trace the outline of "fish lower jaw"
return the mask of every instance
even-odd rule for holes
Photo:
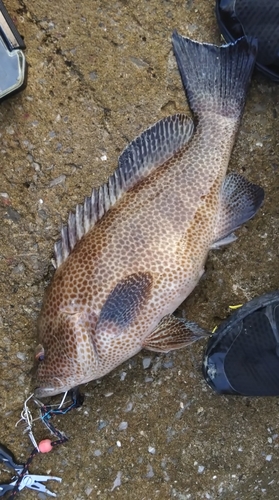
[[[83,382],[74,383],[78,381],[75,379],[74,381],[72,377],[61,379],[58,377],[54,377],[53,379],[49,379],[48,381],[43,383],[36,388],[34,392],[35,397],[41,398],[42,397],[50,397],[66,392],[75,387],[81,384]]]
[[[83,384],[90,382],[96,378],[92,372],[88,372],[90,373],[80,374],[76,376],[65,377],[64,379],[60,379],[59,377],[55,377],[40,385],[35,389],[34,393],[35,397],[39,398],[46,397],[51,397],[68,391]]]
[[[65,387],[67,386],[58,388],[48,387],[39,387],[35,389],[34,394],[35,397],[38,398],[50,397],[66,392],[72,388],[74,387],[72,386]]]

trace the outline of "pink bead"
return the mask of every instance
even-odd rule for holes
[[[51,441],[50,439],[45,439],[40,442],[38,446],[40,452],[43,453],[47,453],[52,450],[52,446]]]

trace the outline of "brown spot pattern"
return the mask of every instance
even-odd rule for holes
[[[237,127],[237,120],[216,115],[209,109],[202,118],[192,140],[161,167],[156,170],[125,194],[78,243],[64,263],[58,269],[46,294],[39,321],[39,342],[44,346],[45,358],[39,365],[37,378],[40,388],[36,393],[41,396],[58,393],[87,381],[101,377],[141,349],[145,339],[165,315],[171,313],[187,297],[199,280],[213,238],[218,211],[220,193]],[[113,326],[102,329],[96,336],[96,325],[101,311],[109,295],[119,282],[128,276],[136,273],[148,273],[152,278],[152,286],[148,300],[142,304],[131,324],[115,335]]]

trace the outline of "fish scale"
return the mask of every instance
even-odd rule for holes
[[[253,216],[262,204],[264,194],[262,189],[237,174],[226,175],[229,159],[244,106],[257,49],[255,40],[243,38],[235,44],[219,47],[192,41],[175,33],[173,37],[174,51],[184,86],[195,121],[183,115],[176,115],[162,119],[129,144],[120,157],[117,169],[105,185],[93,190],[92,195],[69,216],[68,224],[62,229],[61,238],[55,245],[57,268],[44,300],[38,323],[40,360],[36,372],[36,397],[54,395],[104,375],[144,348],[164,352],[186,346],[210,333],[195,323],[175,317],[172,313],[193,290],[204,271],[204,265],[210,249],[234,240],[233,231]]]

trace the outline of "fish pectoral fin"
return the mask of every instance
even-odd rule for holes
[[[236,238],[232,233],[244,223],[251,219],[262,205],[264,197],[264,191],[261,187],[250,182],[238,173],[231,173],[225,178],[221,192],[221,197],[214,238],[211,248],[217,248],[225,244],[232,243]]]
[[[156,328],[145,340],[142,347],[151,351],[164,352],[169,352],[169,351],[185,347],[194,342],[210,335],[212,333],[200,327],[194,322],[182,319],[171,315],[166,315],[160,322]]]
[[[135,319],[141,308],[147,301],[150,296],[152,285],[152,276],[150,273],[138,272],[130,275],[119,281],[109,294],[105,303],[100,313],[96,328],[96,335],[99,336],[104,334],[113,336],[114,337],[120,335],[124,330],[128,328]]]

